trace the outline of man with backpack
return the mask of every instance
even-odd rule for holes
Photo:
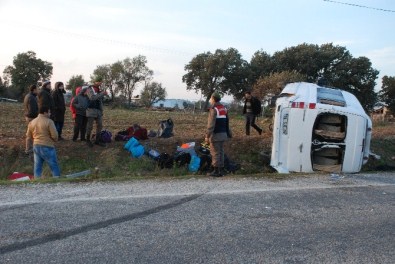
[[[212,106],[209,112],[207,129],[205,138],[205,142],[210,143],[210,150],[212,158],[213,171],[207,176],[220,177],[224,175],[224,142],[232,137],[229,127],[229,121],[227,109],[220,103],[221,97],[219,93],[213,93],[210,99],[210,103]]]

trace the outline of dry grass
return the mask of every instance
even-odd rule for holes
[[[151,159],[145,157],[141,159],[134,159],[129,156],[128,152],[123,149],[124,142],[112,142],[106,148],[98,147],[89,148],[82,142],[71,142],[73,124],[69,110],[67,109],[63,135],[67,140],[58,142],[56,146],[63,175],[88,169],[94,170],[97,166],[99,174],[94,176],[109,178],[118,178],[160,176],[184,176],[189,174],[188,169],[178,168],[167,170],[159,170]],[[203,141],[207,120],[207,113],[159,112],[140,110],[112,109],[106,108],[104,112],[104,128],[110,130],[114,134],[134,124],[138,124],[148,129],[157,130],[159,121],[172,118],[175,124],[173,137],[167,139],[157,138],[151,138],[141,142],[148,149],[153,148],[160,152],[175,153],[176,147],[184,143],[193,141],[199,144]],[[32,174],[33,170],[32,158],[24,155],[24,148],[26,125],[23,116],[22,104],[4,103],[0,102],[0,179],[6,179],[8,175],[15,171],[23,172]],[[270,151],[271,145],[271,134],[268,129],[270,119],[258,119],[258,125],[264,128],[264,132],[262,136],[252,131],[253,136],[245,137],[244,132],[244,120],[240,114],[232,114],[230,123],[233,133],[233,138],[225,145],[225,151],[230,158],[240,164],[242,168],[236,173],[244,175],[270,172],[270,168],[263,163],[263,158],[259,153],[263,151]],[[379,124],[374,125],[372,145],[372,151],[382,156],[382,161],[371,161],[364,169],[370,170],[383,165],[395,165],[391,158],[394,154],[395,148],[394,124]],[[50,170],[45,166],[44,175],[49,176]]]
[[[66,174],[99,167],[100,175],[104,177],[135,176],[146,176],[150,175],[159,176],[185,175],[189,174],[186,169],[158,170],[152,160],[145,158],[136,160],[131,158],[123,148],[124,142],[111,142],[106,148],[98,147],[89,148],[82,142],[71,142],[73,124],[69,110],[67,109],[63,135],[67,140],[56,143],[59,161],[61,165],[62,174]],[[203,141],[207,120],[207,113],[161,112],[148,111],[140,109],[136,110],[116,109],[105,108],[103,126],[114,134],[134,124],[138,124],[148,129],[157,130],[159,121],[171,118],[174,122],[174,136],[168,139],[158,138],[151,138],[141,142],[147,149],[153,148],[160,152],[174,153],[177,147],[184,143],[193,141],[199,144]],[[23,116],[22,104],[0,103],[0,179],[4,179],[14,171],[33,173],[33,166],[32,157],[24,156],[24,142],[26,126]],[[270,170],[263,163],[262,158],[258,152],[270,149],[271,135],[267,128],[270,120],[258,119],[258,124],[266,129],[262,136],[256,134],[247,138],[244,134],[244,122],[241,116],[236,115],[231,117],[231,125],[234,137],[225,145],[225,150],[230,159],[240,163],[243,168],[237,173],[244,174],[265,172]],[[50,176],[50,171],[45,165],[44,175]]]

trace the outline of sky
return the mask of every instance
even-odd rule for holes
[[[244,59],[249,61],[255,52],[261,50],[271,54],[277,51],[304,43],[321,45],[327,43],[333,43],[347,48],[354,57],[364,56],[370,59],[372,66],[380,72],[376,87],[377,91],[381,86],[381,79],[384,75],[395,76],[395,0],[341,0],[337,1],[319,0],[153,0],[78,0],[37,0],[33,1],[13,0],[0,0],[0,67],[1,75],[6,65],[11,65],[16,54],[31,51],[36,52],[38,58],[53,63],[52,82],[60,81],[67,83],[71,76],[82,74],[87,81],[98,65],[110,64],[128,57],[143,55],[147,58],[147,66],[154,71],[153,81],[159,82],[166,88],[169,98],[198,100],[202,95],[186,90],[186,84],[182,82],[182,76],[187,73],[183,68],[198,54],[232,47],[238,50]],[[139,87],[133,95],[141,93]]]

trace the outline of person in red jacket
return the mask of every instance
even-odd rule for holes
[[[78,87],[76,87],[75,92],[75,96],[73,97],[72,98],[70,102],[70,106],[69,107],[72,114],[72,119],[75,120],[77,112],[74,106],[73,107],[73,102],[76,97],[80,92],[82,87],[80,86]]]

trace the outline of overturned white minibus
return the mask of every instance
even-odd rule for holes
[[[270,165],[280,173],[321,171],[354,173],[360,171],[362,165],[366,163],[369,157],[372,128],[372,123],[369,117],[365,112],[360,103],[354,95],[346,91],[324,87],[311,83],[300,82],[287,84],[277,99],[274,115],[272,152]]]

